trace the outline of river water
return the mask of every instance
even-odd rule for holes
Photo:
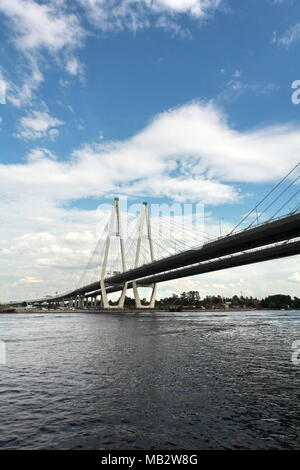
[[[2,348],[6,347],[6,364],[0,365],[0,449],[165,449],[300,449],[300,366],[292,363],[292,343],[300,338],[300,311],[258,312],[191,313],[93,314],[76,313],[42,314],[1,314],[0,319],[0,337]]]

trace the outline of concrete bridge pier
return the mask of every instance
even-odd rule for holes
[[[157,284],[153,284],[150,286],[148,286],[152,288],[152,291],[149,303],[147,305],[143,305],[141,302],[141,301],[138,290],[138,285],[136,281],[133,281],[133,289],[134,293],[135,303],[136,308],[142,309],[143,308],[151,308],[151,309],[155,308],[156,297],[157,291]]]
[[[101,306],[106,309],[119,308],[124,308],[124,304],[127,286],[127,282],[124,283],[122,291],[116,306],[111,306],[109,302],[106,289],[105,280],[107,270],[107,266],[109,258],[109,254],[111,247],[111,240],[113,236],[118,242],[120,252],[120,256],[122,268],[122,271],[125,272],[127,268],[126,267],[125,252],[124,241],[122,232],[120,212],[119,202],[119,198],[115,198],[112,210],[111,216],[108,227],[108,233],[105,241],[103,262],[100,277],[101,301]]]
[[[154,254],[152,234],[150,218],[149,214],[147,202],[143,202],[143,209],[141,213],[139,228],[139,232],[135,257],[135,268],[139,267],[141,248],[143,237],[144,229],[146,229],[146,238],[148,242],[151,262],[155,261],[154,260]],[[152,291],[149,304],[147,305],[142,305],[138,290],[138,281],[133,281],[132,283],[135,301],[135,306],[140,309],[145,308],[154,308],[156,299],[157,285],[154,283],[146,287],[151,287]]]

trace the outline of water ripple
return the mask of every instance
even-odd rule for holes
[[[300,314],[295,312],[257,312],[225,313],[189,312],[121,315],[95,314],[0,315],[0,339],[7,342],[7,365],[0,367],[0,449],[251,449],[298,449],[300,444],[300,407],[299,403],[300,368],[291,363],[291,343],[300,338],[299,328]]]

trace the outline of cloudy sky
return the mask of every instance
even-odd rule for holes
[[[105,223],[107,208],[114,196],[127,197],[132,203],[147,200],[151,203],[201,203],[205,205],[205,231],[216,236],[219,230],[228,231],[300,160],[300,106],[292,102],[292,83],[300,78],[300,5],[298,0],[114,0],[0,0],[0,265],[0,300],[20,299],[63,291],[75,287]],[[299,295],[300,279],[299,256],[173,282],[160,287],[160,295],[196,288],[202,295],[213,294],[231,295],[238,293],[261,296],[273,293]]]

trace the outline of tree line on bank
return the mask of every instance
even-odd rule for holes
[[[235,295],[232,297],[223,297],[222,295],[201,297],[198,291],[189,291],[187,292],[183,292],[179,295],[174,294],[169,297],[162,298],[156,301],[156,308],[165,309],[182,309],[186,308],[205,309],[243,309],[247,308],[262,309],[271,309],[275,310],[286,309],[300,309],[300,298],[282,294],[271,295],[261,299],[252,296],[248,297]],[[135,308],[135,299],[126,296],[125,301],[125,308]],[[6,311],[10,306],[0,304],[0,313]],[[117,305],[117,301],[109,300],[110,305]],[[147,300],[142,298],[141,303],[147,306]],[[100,307],[100,302],[98,302],[97,307]],[[26,307],[26,302],[22,305]],[[88,307],[92,307],[90,304]]]
[[[232,297],[223,297],[222,295],[201,297],[198,291],[187,291],[189,292],[184,292],[179,295],[174,294],[169,297],[162,298],[156,301],[156,307],[160,308],[181,307],[188,307],[201,309],[244,308],[269,309],[300,309],[300,298],[287,295],[279,294],[267,296],[266,298],[260,299],[251,296],[249,297],[235,295]],[[127,296],[125,304],[127,306],[134,306],[134,300],[128,297]],[[141,303],[146,304],[146,299],[143,299]]]

